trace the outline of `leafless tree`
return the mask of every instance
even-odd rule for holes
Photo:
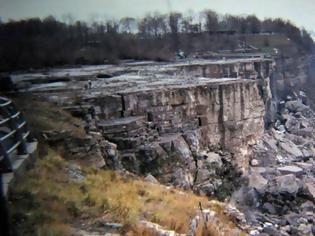
[[[120,26],[122,32],[129,33],[129,34],[135,31],[136,26],[137,27],[136,23],[136,19],[131,17],[125,17],[120,20],[120,24],[121,28]]]
[[[214,32],[218,30],[219,26],[218,15],[217,13],[211,10],[207,10],[203,12],[203,13],[205,20],[205,27],[206,31],[210,32]]]

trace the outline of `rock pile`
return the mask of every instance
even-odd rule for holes
[[[315,169],[315,152],[314,145],[315,137],[314,133],[315,123],[315,115],[313,111],[299,100],[290,100],[283,103],[275,127],[265,133],[263,139],[254,148],[254,152],[248,175],[248,183],[242,187],[239,191],[234,194],[233,199],[243,211],[249,221],[254,227],[250,234],[255,235],[314,235],[315,233]]]

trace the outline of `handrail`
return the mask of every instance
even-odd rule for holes
[[[26,146],[26,142],[30,135],[30,131],[27,128],[27,123],[24,118],[20,111],[16,111],[16,110],[11,100],[1,97],[0,98],[0,110],[1,112],[0,127],[6,127],[10,131],[0,138],[0,143],[1,147],[0,151],[0,155],[4,157],[7,164],[12,162],[10,155],[14,150],[18,150],[18,154],[23,154],[27,153]]]
[[[2,125],[9,121],[10,119],[11,118],[8,118],[4,119],[0,121],[0,125]]]
[[[24,122],[18,125],[17,129],[12,131],[4,136],[0,138],[0,141],[4,141],[16,133],[18,129],[20,129],[24,126],[26,125],[26,121],[24,121]]]
[[[15,118],[19,116],[21,113],[22,112],[17,112],[11,116],[11,118]]]
[[[7,153],[8,154],[9,154],[15,150],[20,144],[21,143],[19,140],[18,142],[14,144],[11,148],[6,151]]]
[[[16,113],[10,116],[10,117],[3,120],[0,120],[0,125],[4,124],[5,123],[9,120],[11,119],[9,118],[13,119],[16,118],[21,115],[21,112],[16,112]]]
[[[13,102],[9,100],[10,101],[4,102],[6,103],[2,103],[1,102],[0,107],[4,107],[9,105]]]
[[[9,154],[18,147],[21,143],[21,141],[16,142],[9,150],[7,150],[8,155]],[[23,137],[23,139],[25,139],[29,136],[30,132],[28,131]]]
[[[3,142],[4,141],[16,133],[16,130],[14,130],[4,136],[0,138],[0,141]]]
[[[24,121],[24,122],[18,125],[17,129],[20,129],[26,125],[26,121]]]

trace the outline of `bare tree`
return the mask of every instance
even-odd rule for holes
[[[165,15],[162,15],[158,13],[155,13],[150,19],[151,28],[153,31],[154,35],[156,38],[161,36],[163,34],[167,32],[166,17]]]
[[[119,23],[117,21],[113,20],[108,20],[106,23],[106,32],[109,33],[118,33],[119,31]]]
[[[218,16],[217,13],[211,10],[207,10],[203,12],[205,19],[205,27],[206,31],[210,32],[214,32],[218,30],[219,26]]]
[[[170,13],[169,18],[169,25],[171,36],[171,41],[172,49],[177,51],[179,48],[179,33],[180,25],[182,18],[182,14],[180,13]]]
[[[253,33],[255,34],[260,33],[261,29],[261,23],[257,17],[253,15],[246,17],[247,26],[248,24],[247,28],[249,29],[247,29],[248,33]]]
[[[121,28],[120,26],[122,32],[129,33],[129,34],[135,31],[136,26],[136,22],[135,18],[129,17],[125,17],[120,20],[120,24]]]
[[[184,33],[192,33],[194,31],[193,27],[194,29],[193,24],[193,20],[192,16],[188,15],[190,16],[183,17],[182,21],[182,25],[181,29],[183,30],[180,30]]]

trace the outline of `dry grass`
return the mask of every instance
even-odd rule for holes
[[[48,131],[55,130],[60,131],[65,130],[70,131],[73,136],[81,137],[85,134],[83,126],[82,120],[76,118],[56,105],[44,101],[40,101],[30,94],[25,95],[21,95],[17,97],[12,97],[15,104],[25,117],[29,124],[33,134],[39,137],[42,131]]]
[[[125,226],[122,230],[124,235],[155,235],[151,231],[138,224],[138,220],[146,220],[156,223],[169,230],[174,230],[179,233],[187,233],[190,221],[195,216],[200,201],[204,208],[210,208],[217,212],[218,221],[206,228],[201,226],[198,230],[198,235],[229,235],[221,234],[220,230],[224,228],[231,232],[239,231],[223,212],[223,205],[217,202],[210,201],[205,197],[197,196],[190,192],[185,192],[159,185],[154,185],[134,177],[121,176],[110,170],[97,170],[90,167],[82,166],[80,171],[86,177],[80,182],[74,181],[68,173],[74,163],[62,157],[50,148],[40,144],[41,158],[36,161],[35,165],[14,188],[11,195],[11,205],[12,221],[19,235],[54,236],[71,235],[74,229],[83,223],[88,227],[94,227],[98,219],[105,221],[121,223]],[[73,136],[79,137],[84,135],[81,122],[52,104],[35,100],[31,97],[20,97],[13,100],[24,114],[36,134],[46,130],[65,130],[72,131]],[[53,150],[59,150],[55,146]]]
[[[86,178],[81,183],[71,180],[65,168],[72,165],[50,149],[47,156],[37,161],[34,168],[28,172],[24,179],[16,185],[12,192],[12,219],[21,235],[68,235],[72,225],[83,220],[85,222],[100,217],[112,222],[119,222],[126,225],[125,232],[129,232],[129,235],[153,235],[137,225],[138,220],[143,219],[157,223],[169,230],[174,230],[179,233],[187,233],[190,220],[195,214],[200,201],[204,208],[211,208],[218,212],[221,223],[231,229],[235,229],[235,225],[223,214],[222,206],[213,202],[209,202],[207,198],[163,186],[150,184],[139,179],[134,179],[120,176],[110,170],[97,170],[85,167],[81,169]],[[203,235],[217,235],[215,234],[199,234]]]
[[[232,222],[227,220],[226,216],[222,217],[224,218],[218,217],[213,219],[212,221],[208,222],[206,226],[205,227],[204,222],[201,222],[198,227],[196,231],[196,235],[194,236],[246,236],[247,234],[235,228],[235,226]]]

